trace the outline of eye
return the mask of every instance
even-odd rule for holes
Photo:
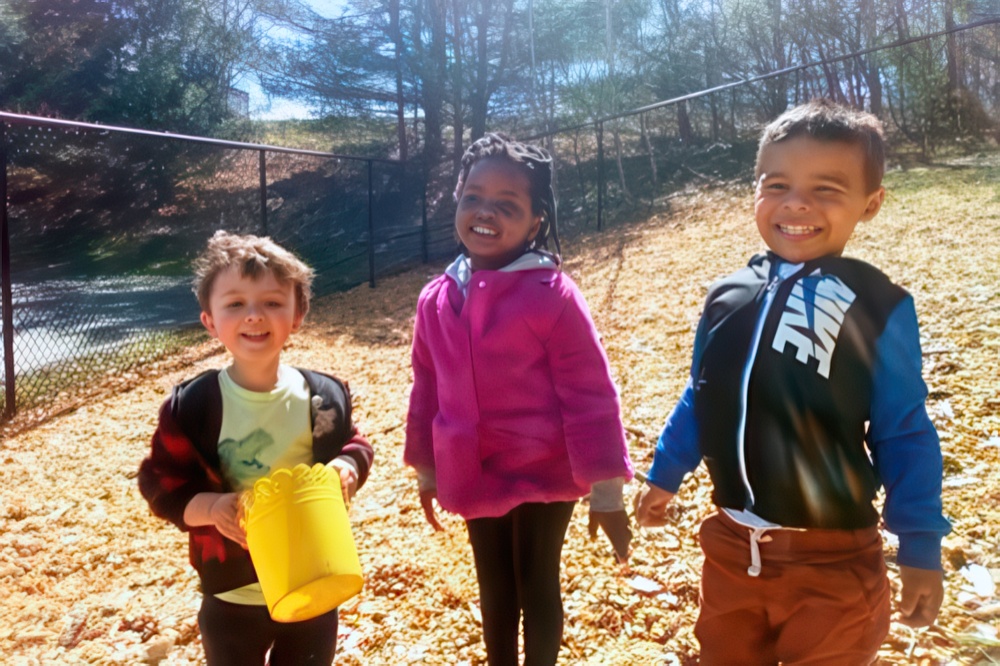
[[[269,301],[265,304],[269,307],[278,308],[283,307],[283,302],[279,301]]]
[[[783,183],[777,182],[772,182],[774,183],[769,183],[765,185],[765,189],[772,191],[782,191],[788,189],[787,185]]]
[[[233,301],[225,305],[226,308],[235,309],[240,307],[243,305],[242,301]]]

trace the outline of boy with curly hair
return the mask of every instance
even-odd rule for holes
[[[337,610],[301,622],[281,623],[271,619],[248,551],[240,513],[240,495],[275,469],[323,463],[332,467],[340,478],[345,500],[351,498],[368,476],[373,456],[372,446],[359,434],[351,418],[351,399],[347,384],[331,375],[281,364],[281,350],[290,335],[298,331],[309,308],[313,271],[290,252],[267,238],[217,232],[196,262],[195,290],[201,307],[201,321],[212,336],[223,342],[233,360],[222,370],[210,370],[176,386],[161,410],[150,453],[139,470],[139,486],[155,515],[167,519],[189,535],[189,559],[199,575],[204,596],[198,618],[208,665],[213,666],[331,664],[335,654],[338,619]]]

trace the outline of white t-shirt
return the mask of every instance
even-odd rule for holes
[[[313,458],[309,387],[302,374],[291,366],[280,365],[278,372],[278,380],[274,389],[267,392],[250,391],[236,384],[224,368],[219,375],[223,406],[218,451],[223,475],[237,492],[252,490],[255,481],[280,468],[291,468],[300,463],[312,465]],[[216,598],[233,603],[265,605],[259,582],[244,587],[217,594]]]

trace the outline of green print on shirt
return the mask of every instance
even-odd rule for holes
[[[229,438],[220,442],[218,448],[220,459],[225,470],[233,477],[233,481],[241,487],[249,487],[257,479],[267,474],[270,470],[270,466],[263,463],[257,457],[262,451],[274,443],[273,437],[260,427],[239,441]]]

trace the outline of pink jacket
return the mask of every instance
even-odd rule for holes
[[[435,472],[440,506],[467,519],[502,516],[521,503],[577,500],[588,492],[592,483],[617,477],[632,478],[633,471],[626,446],[617,393],[610,374],[608,362],[583,297],[568,275],[545,268],[512,272],[481,270],[472,275],[466,299],[453,279],[444,274],[425,286],[418,300],[412,356],[414,379],[407,422],[404,461],[420,470]]]

